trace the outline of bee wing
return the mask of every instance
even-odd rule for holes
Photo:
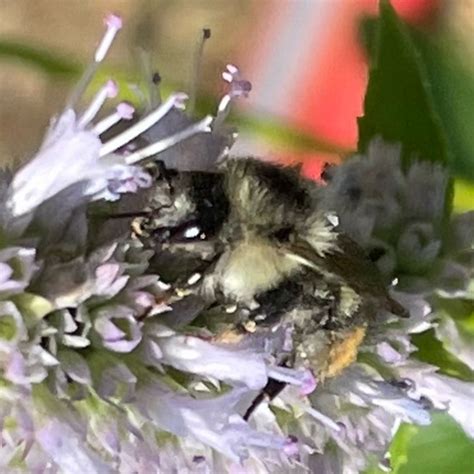
[[[319,273],[323,276],[347,285],[360,295],[373,299],[382,307],[388,311],[402,317],[408,316],[406,310],[398,303],[391,298],[385,285],[381,274],[377,267],[366,255],[363,249],[355,242],[344,234],[339,233],[333,249],[321,256],[306,240],[298,240],[286,247],[286,255]]]

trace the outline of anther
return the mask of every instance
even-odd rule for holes
[[[102,120],[94,126],[93,131],[95,134],[100,135],[109,129],[121,120],[128,120],[132,119],[135,110],[133,106],[126,102],[122,102],[116,107],[116,111],[112,114]]]
[[[94,60],[98,63],[102,62],[110,48],[118,31],[122,28],[122,20],[120,16],[113,14],[108,14],[105,19],[104,22],[107,28],[106,32],[103,37],[95,53]]]

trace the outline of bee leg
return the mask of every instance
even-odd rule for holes
[[[270,377],[267,383],[260,393],[253,401],[243,416],[244,420],[248,420],[252,414],[264,400],[271,401],[280,394],[282,390],[286,387],[287,383],[275,380]],[[291,356],[282,361],[279,365],[285,367],[289,367],[293,366],[294,362],[294,357]]]
[[[245,413],[243,417],[246,422],[253,413],[264,400],[272,400],[284,389],[287,384],[273,379],[269,379],[266,385],[262,390],[258,396],[253,400],[250,406]]]
[[[119,219],[123,218],[127,219],[129,218],[146,217],[150,215],[152,211],[132,211],[130,212],[119,212],[111,214],[107,214],[104,216],[108,219]]]

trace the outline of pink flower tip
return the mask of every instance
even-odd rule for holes
[[[114,29],[119,30],[122,28],[122,24],[123,24],[121,16],[111,13],[105,17],[104,21],[105,25],[109,28],[113,28]]]
[[[106,84],[107,97],[112,98],[116,97],[118,93],[118,86],[116,82],[112,80],[108,80]]]
[[[123,119],[128,120],[132,119],[135,111],[135,108],[130,104],[126,102],[121,102],[123,103],[118,104],[116,109],[119,116]]]
[[[173,97],[174,105],[174,107],[180,109],[184,109],[185,107],[185,102],[187,101],[188,97],[189,96],[185,93],[179,92],[180,93],[175,93]]]
[[[299,450],[297,438],[293,436],[290,435],[286,440],[283,447],[283,451],[287,457],[295,457],[299,454]]]
[[[300,393],[305,396],[310,394],[316,389],[317,385],[317,381],[313,374],[310,370],[306,370],[302,383],[300,387]]]

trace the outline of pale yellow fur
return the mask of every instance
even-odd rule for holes
[[[337,251],[337,245],[336,243],[338,235],[331,224],[324,215],[319,215],[312,219],[312,222],[309,224],[308,229],[303,237],[313,248],[317,254],[322,257],[329,252]]]
[[[264,240],[254,237],[250,240],[244,240],[235,248],[229,254],[222,270],[221,279],[221,283],[224,294],[240,299],[247,300],[251,299],[256,294],[276,286],[287,276],[296,271],[300,265],[296,261],[286,257],[279,249]]]

